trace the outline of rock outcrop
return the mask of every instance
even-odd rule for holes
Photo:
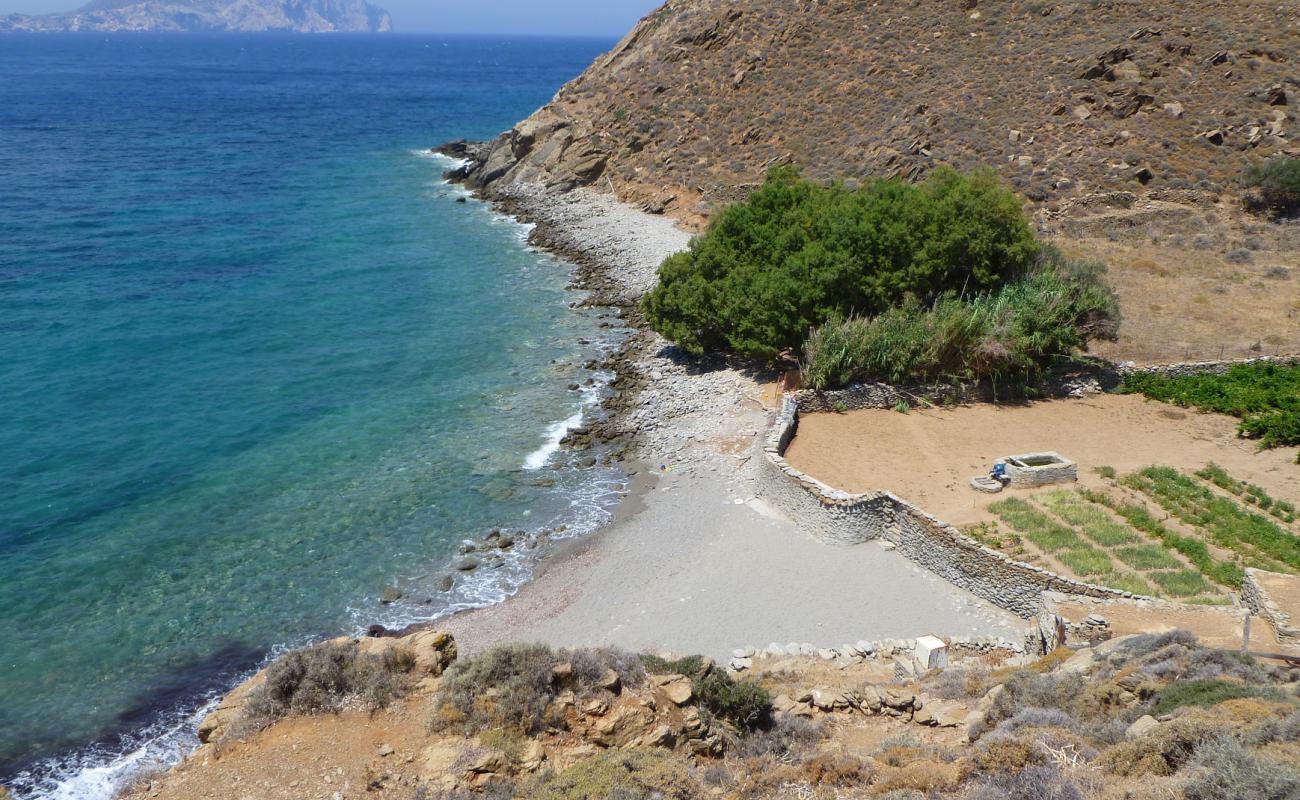
[[[36,16],[14,15],[0,17],[0,32],[58,32],[81,31],[110,32],[126,31],[217,32],[386,32],[391,30],[391,20],[387,11],[362,0],[142,0],[97,0],[75,11]]]

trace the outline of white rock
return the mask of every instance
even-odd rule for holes
[[[751,647],[736,648],[731,655],[736,658],[742,658],[740,659],[752,658],[756,653],[755,649]]]

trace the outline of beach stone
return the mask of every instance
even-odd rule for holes
[[[477,559],[471,557],[460,560],[456,565],[456,570],[464,572],[472,571],[478,568],[480,563]]]
[[[817,653],[820,658],[824,660],[833,660],[838,657],[839,653],[838,651],[832,648],[820,648]]]
[[[384,605],[390,605],[400,600],[403,596],[403,592],[395,587],[391,586],[385,588],[382,593],[380,602]]]
[[[747,670],[751,668],[753,663],[752,658],[733,658],[728,662],[731,669],[738,672]]]
[[[496,543],[498,548],[505,550],[512,548],[515,543],[514,537],[507,535],[503,535],[498,538]]]
[[[864,656],[872,655],[876,647],[873,643],[865,640],[859,640],[855,645],[855,650]]]
[[[447,592],[451,591],[454,587],[455,583],[455,579],[450,575],[442,575],[437,583],[437,586],[440,591]]]
[[[732,655],[736,658],[751,658],[755,656],[756,652],[754,648],[750,647],[744,647],[733,650]]]

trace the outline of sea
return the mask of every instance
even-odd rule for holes
[[[500,601],[530,576],[527,548],[517,548],[501,566],[461,574],[448,592],[441,583],[463,542],[499,528],[522,536],[559,529],[577,536],[606,522],[624,484],[623,474],[558,447],[565,431],[596,415],[609,376],[593,365],[626,335],[610,311],[583,307],[569,265],[527,245],[529,230],[441,179],[453,163],[428,149],[448,139],[493,137],[530,113],[613,44],[612,40],[374,35],[0,35],[0,781],[22,798],[100,800],[144,770],[168,766],[194,746],[193,726],[214,698],[283,649],[379,624],[398,626]],[[395,604],[380,603],[389,587],[403,595]]]

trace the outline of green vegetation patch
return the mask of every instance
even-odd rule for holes
[[[858,316],[831,320],[810,334],[804,350],[804,378],[812,388],[831,388],[869,379],[897,383],[914,381],[935,382],[987,381],[996,389],[1022,394],[1035,388],[1052,362],[1085,348],[1091,338],[1112,338],[1118,319],[1112,292],[1100,281],[1101,267],[1068,262],[1053,250],[1045,249],[1033,272],[992,291],[969,296],[945,295],[928,306],[913,298],[874,317]]]
[[[1153,714],[1167,714],[1178,708],[1187,706],[1200,707],[1210,707],[1228,700],[1251,697],[1271,696],[1276,693],[1265,687],[1254,686],[1218,678],[1210,678],[1172,683],[1157,694],[1153,708]]]
[[[661,749],[635,748],[628,750],[610,750],[579,761],[557,775],[543,778],[542,783],[530,796],[536,800],[594,800],[598,798],[619,798],[623,800],[693,800],[703,795],[698,784],[691,775],[686,762]]]
[[[1158,400],[1238,417],[1242,420],[1239,427],[1242,435],[1259,440],[1262,449],[1300,444],[1300,365],[1289,366],[1268,362],[1236,365],[1224,374],[1202,373],[1184,376],[1134,375],[1125,378],[1124,389]]]
[[[1169,467],[1148,467],[1123,479],[1124,483],[1151,496],[1163,507],[1189,524],[1204,528],[1217,545],[1248,555],[1255,551],[1292,569],[1300,569],[1300,537],[1282,529],[1271,520],[1257,513],[1248,511],[1234,501],[1216,494],[1205,486]]]
[[[643,301],[650,325],[690,353],[725,350],[770,360],[784,350],[798,351],[809,329],[837,315],[882,313],[910,294],[927,304],[948,292],[979,292],[996,287],[1029,270],[1039,246],[1018,197],[1001,186],[991,169],[963,176],[950,169],[939,170],[919,185],[896,179],[871,179],[854,191],[841,183],[825,186],[802,178],[795,167],[782,167],[770,171],[763,185],[744,201],[724,209],[686,251],[669,256],[659,269],[660,284]]]
[[[1094,548],[1086,547],[1067,550],[1055,554],[1057,558],[1075,574],[1084,577],[1103,575],[1108,575],[1114,571],[1114,564],[1106,554]]]
[[[1140,595],[1153,596],[1155,592],[1149,583],[1139,576],[1129,573],[1114,573],[1101,579],[1096,582],[1111,588]]]
[[[1067,549],[1085,549],[1089,547],[1081,537],[1070,529],[1054,521],[1044,513],[1019,498],[1008,498],[989,505],[990,511],[997,515],[1012,528],[1023,535],[1045,552],[1052,553]]]
[[[1174,571],[1160,571],[1147,573],[1146,577],[1158,585],[1163,592],[1176,597],[1189,597],[1213,591],[1213,587],[1200,573],[1190,570],[1178,570]]]
[[[1040,384],[1043,371],[1060,357],[1068,357],[1095,338],[1115,338],[1119,317],[1115,294],[1101,281],[1102,265],[1073,262],[1038,241],[1019,197],[1000,185],[994,171],[982,170],[966,175],[941,167],[918,185],[898,179],[870,179],[854,190],[841,183],[822,185],[802,178],[794,167],[772,169],[761,187],[746,200],[723,210],[686,251],[672,255],[659,268],[659,283],[641,303],[650,326],[691,354],[725,351],[766,360],[803,356],[805,383],[817,389],[832,388],[867,379],[893,382],[986,380],[998,387],[1026,391]]]
[[[1139,545],[1118,548],[1112,552],[1122,562],[1138,570],[1169,569],[1177,569],[1183,567],[1182,563],[1165,549],[1158,545]]]
[[[1075,491],[1062,489],[1050,492],[1040,497],[1043,504],[1068,523],[1081,529],[1085,536],[1099,544],[1107,547],[1135,542],[1139,539],[1132,530],[1111,518],[1105,511],[1089,503]]]
[[[1205,576],[1219,584],[1232,588],[1239,588],[1244,575],[1242,568],[1235,564],[1217,560],[1211,555],[1205,542],[1198,539],[1178,534],[1162,524],[1141,504],[1116,501],[1105,493],[1085,489],[1080,492],[1088,500],[1110,508],[1135,528],[1156,538],[1165,546],[1180,553],[1189,559]]]
[[[1300,159],[1279,154],[1261,164],[1248,167],[1243,177],[1243,182],[1250,191],[1247,202],[1256,208],[1273,214],[1284,215],[1300,212]]]
[[[1212,462],[1194,474],[1199,477],[1239,497],[1244,501],[1260,508],[1276,518],[1288,523],[1294,522],[1296,518],[1296,509],[1293,503],[1275,499],[1262,487],[1235,479],[1217,464]]]

